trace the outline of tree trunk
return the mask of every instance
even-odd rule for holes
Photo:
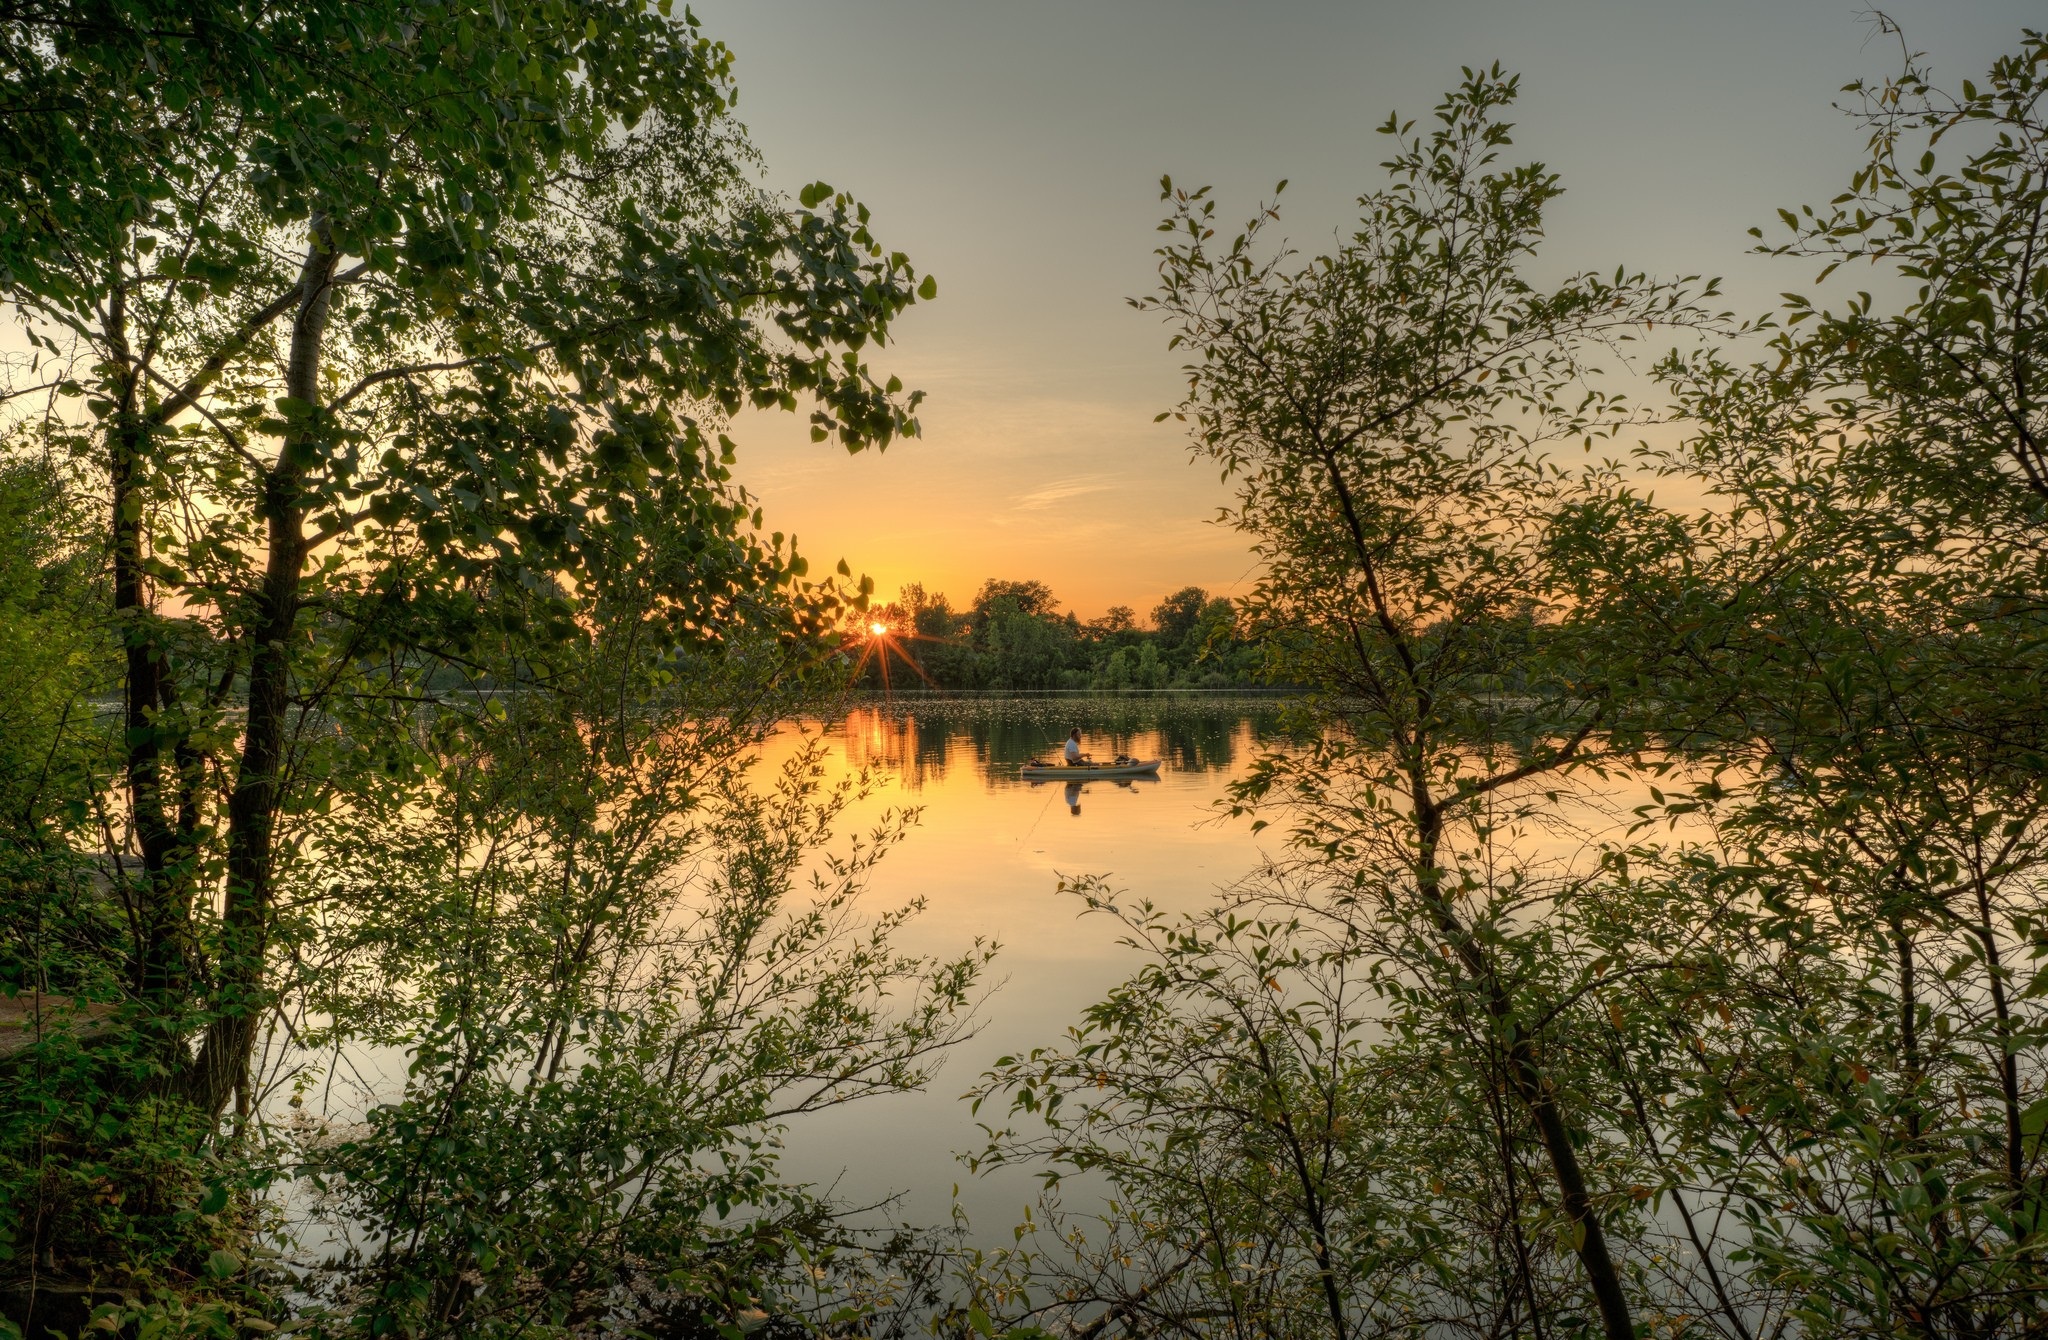
[[[1606,1340],[1636,1340],[1632,1320],[1617,1269],[1591,1201],[1572,1135],[1550,1085],[1543,1076],[1528,1036],[1513,1024],[1512,1002],[1491,963],[1441,891],[1441,871],[1435,859],[1442,837],[1442,819],[1418,767],[1411,773],[1418,835],[1418,887],[1441,933],[1445,935],[1468,979],[1480,988],[1497,1037],[1514,1031],[1505,1049],[1511,1087],[1534,1119],[1565,1210],[1575,1229],[1575,1249],[1599,1309]]]
[[[2005,984],[2006,972],[2002,960],[1986,878],[1980,873],[1974,880],[1978,919],[1978,935],[1982,945],[1985,969],[1994,1011],[1994,1026],[1999,1045],[1998,1075],[2006,1130],[2005,1157],[2008,1182],[2015,1194],[2026,1191],[2026,1174],[2017,1054],[2019,1049],[2014,1040],[2014,1026]]]
[[[252,628],[246,728],[234,786],[228,803],[227,884],[210,1022],[188,1080],[188,1095],[200,1109],[218,1114],[247,1082],[249,1061],[267,998],[264,967],[271,903],[276,817],[280,805],[293,652],[306,553],[303,450],[323,432],[318,412],[321,353],[337,257],[324,219],[315,218],[301,275],[299,308],[293,325],[286,393],[307,408],[292,424],[263,486],[268,537],[266,566]]]
[[[118,264],[111,278],[103,333],[115,372],[115,409],[108,441],[111,555],[113,567],[115,620],[124,648],[124,767],[129,794],[128,815],[141,860],[140,887],[127,892],[137,900],[137,940],[130,963],[134,989],[153,1009],[173,1008],[188,987],[186,881],[178,870],[179,835],[170,817],[165,783],[166,705],[172,690],[144,568],[146,559],[144,490],[153,428],[139,402],[142,375],[129,341],[126,276]],[[125,868],[114,872],[117,879],[127,880]]]

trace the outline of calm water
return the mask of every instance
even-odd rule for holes
[[[787,1134],[786,1172],[863,1203],[902,1193],[892,1218],[944,1223],[953,1210],[953,1184],[978,1241],[1006,1240],[1037,1188],[1022,1171],[974,1178],[954,1156],[979,1146],[979,1129],[961,1096],[995,1057],[1056,1041],[1083,1008],[1129,972],[1137,962],[1107,918],[1082,915],[1078,899],[1056,892],[1061,875],[1096,874],[1167,909],[1196,908],[1259,864],[1261,851],[1246,822],[1218,818],[1214,804],[1262,751],[1289,745],[1270,701],[1082,698],[1026,700],[986,699],[864,705],[835,720],[792,725],[767,744],[765,762],[787,757],[805,731],[827,740],[835,770],[864,766],[888,775],[891,784],[848,815],[840,831],[854,832],[885,807],[920,806],[921,824],[881,865],[866,897],[874,911],[921,895],[929,906],[898,938],[901,949],[937,955],[958,954],[979,935],[1001,942],[977,1036],[955,1050],[928,1092],[867,1100],[798,1121]],[[1032,757],[1049,757],[1075,726],[1097,759],[1122,753],[1165,760],[1158,780],[1026,783],[1017,766]]]
[[[1198,910],[1261,864],[1264,849],[1245,821],[1224,817],[1216,804],[1263,752],[1295,748],[1272,699],[1086,698],[925,700],[863,705],[830,718],[789,724],[763,744],[761,763],[772,768],[811,738],[829,746],[828,774],[866,768],[887,783],[841,816],[839,838],[866,831],[884,809],[916,807],[921,822],[876,868],[863,900],[870,916],[922,897],[927,907],[895,937],[899,950],[944,958],[964,954],[979,937],[1001,945],[984,989],[977,1034],[953,1050],[926,1091],[871,1098],[794,1120],[784,1136],[784,1175],[831,1191],[846,1204],[886,1206],[888,1220],[940,1226],[964,1210],[973,1243],[1004,1244],[1040,1190],[1028,1168],[975,1177],[957,1159],[984,1143],[975,1116],[961,1096],[998,1057],[1057,1042],[1082,1011],[1138,966],[1137,953],[1117,944],[1118,925],[1056,890],[1062,876],[1099,875],[1131,900],[1146,899],[1167,912]],[[1603,793],[1579,795],[1579,822],[1547,824],[1522,844],[1532,855],[1569,865],[1587,860],[1589,839],[1643,801],[1631,788],[1602,782]],[[317,1110],[346,1124],[363,1104],[397,1097],[405,1085],[406,1057],[393,1049],[352,1052],[346,1083],[331,1069]],[[1157,780],[1025,782],[1017,765],[1051,756],[1076,725],[1090,754],[1163,759]],[[1089,1188],[1070,1179],[1062,1191],[1068,1208],[1085,1211]],[[305,1241],[318,1248],[327,1229],[308,1223]]]

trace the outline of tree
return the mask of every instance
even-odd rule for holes
[[[69,489],[62,466],[44,457],[0,456],[0,640],[0,779],[0,812],[8,815],[8,832],[32,833],[38,830],[37,811],[53,796],[75,797],[102,764],[89,722],[80,711],[81,701],[108,688],[102,590],[93,581],[90,544],[92,522]],[[26,965],[16,964],[10,980],[18,984]]]
[[[1857,439],[1855,468],[1867,478],[1943,504],[1928,522],[1967,533],[2037,528],[2048,501],[2048,405],[2040,388],[2048,354],[2043,255],[2048,249],[2048,37],[2030,30],[2018,50],[1995,61],[1981,85],[1965,79],[1957,91],[1936,85],[1922,57],[1905,48],[1900,70],[1879,84],[1854,82],[1868,155],[1844,192],[1820,210],[1780,211],[1791,240],[1759,250],[1823,261],[1822,278],[1853,262],[1888,268],[1908,286],[1912,298],[1889,311],[1863,292],[1835,311],[1802,294],[1788,298],[1787,326],[1809,325],[1796,366],[1802,390],[1828,398],[1831,412]],[[1897,25],[1880,17],[1882,30],[1898,35]]]
[[[1135,613],[1129,606],[1117,605],[1109,608],[1102,617],[1091,622],[1089,626],[1091,634],[1098,640],[1103,640],[1134,631],[1137,626]]]
[[[983,583],[971,607],[977,625],[988,619],[999,601],[1009,601],[1018,612],[1035,617],[1050,616],[1059,604],[1045,583],[1033,580],[1013,581],[990,578]]]
[[[1131,669],[1132,684],[1136,687],[1154,689],[1166,688],[1170,671],[1159,654],[1157,644],[1149,639],[1140,644],[1137,657]]]
[[[1177,918],[1124,902],[1094,880],[1069,885],[1093,913],[1116,918],[1142,966],[1094,1006],[1064,1042],[1000,1060],[974,1093],[977,1106],[1008,1100],[976,1165],[1040,1167],[1055,1193],[1019,1235],[1020,1247],[985,1264],[975,1300],[1001,1309],[1016,1289],[1031,1301],[1016,1319],[1078,1330],[1326,1338],[1437,1333],[1514,1334],[1531,1323],[1515,1268],[1517,1223],[1486,1151],[1469,1147],[1479,1133],[1426,1034],[1388,1043],[1375,1037],[1377,994],[1342,918],[1263,920],[1228,905]],[[1056,1201],[1065,1176],[1107,1178],[1116,1209],[1099,1228]],[[1553,1267],[1540,1282],[1542,1303],[1553,1307],[1573,1291]]]
[[[516,1334],[529,1325],[693,1328],[838,1312],[866,1254],[831,1202],[777,1175],[777,1135],[809,1113],[873,1094],[923,1086],[939,1053],[968,1031],[972,989],[990,954],[984,945],[948,962],[902,954],[889,941],[918,904],[861,916],[858,900],[876,865],[915,823],[912,812],[886,813],[869,834],[824,851],[846,803],[870,790],[870,777],[823,783],[823,744],[812,741],[759,781],[744,752],[793,703],[790,686],[764,682],[748,664],[679,660],[634,642],[631,592],[618,592],[597,635],[561,653],[551,692],[520,695],[506,708],[426,722],[421,743],[437,762],[435,785],[390,788],[381,804],[357,806],[323,846],[340,895],[296,994],[306,1048],[399,1048],[412,1060],[403,1093],[369,1105],[355,1121],[302,1123],[293,1155],[300,1174],[319,1186],[318,1237],[362,1249],[328,1254],[303,1285],[343,1303],[366,1332]],[[299,1079],[327,1110],[336,1085]]]
[[[1167,649],[1177,649],[1185,642],[1194,628],[1208,597],[1203,588],[1188,586],[1166,597],[1153,610],[1150,617],[1154,628]]]
[[[1538,780],[1578,764],[1611,710],[1601,694],[1520,714],[1490,695],[1506,671],[1480,633],[1507,611],[1556,589],[1541,544],[1555,489],[1542,453],[1548,441],[1588,439],[1612,427],[1626,410],[1598,386],[1592,357],[1649,326],[1708,322],[1696,282],[1581,274],[1541,291],[1522,276],[1558,181],[1539,166],[1497,166],[1510,134],[1497,115],[1517,86],[1497,68],[1468,73],[1425,135],[1392,118],[1391,185],[1359,199],[1360,222],[1334,253],[1304,262],[1264,243],[1270,208],[1221,247],[1206,192],[1164,188],[1170,204],[1157,293],[1137,305],[1162,315],[1191,356],[1179,418],[1239,490],[1231,521],[1251,536],[1267,572],[1246,605],[1249,623],[1320,697],[1326,737],[1303,758],[1267,758],[1236,793],[1242,810],[1284,814],[1300,857],[1287,876],[1323,891],[1319,903],[1357,928],[1363,963],[1401,1020],[1453,1054],[1465,1110],[1492,1129],[1472,1146],[1496,1162],[1518,1232],[1569,1243],[1585,1294],[1610,1340],[1635,1336],[1619,1252],[1609,1244],[1611,1181],[1633,1174],[1625,1154],[1592,1136],[1605,1094],[1583,1087],[1552,1055],[1574,1029],[1571,990],[1548,965],[1542,906],[1556,890],[1523,874],[1502,842]],[[1527,1264],[1510,1263],[1532,1311],[1542,1286]],[[1331,1309],[1333,1335],[1351,1324]]]
[[[1304,758],[1270,757],[1236,793],[1243,813],[1285,823],[1294,848],[1201,917],[1120,908],[1146,961],[1064,1044],[1003,1061],[982,1091],[1011,1101],[987,1156],[1108,1174],[1116,1192],[1099,1230],[1072,1222],[989,1270],[986,1299],[1028,1316],[1012,1284],[1080,1329],[1204,1333],[1255,1314],[1276,1333],[1512,1333],[1642,1326],[1724,1336],[2028,1336],[2040,1327],[2048,1040],[2040,1010],[2045,818],[2040,527],[2011,420],[1983,412],[2027,357],[2011,295],[2048,292],[2048,268],[2025,246],[2031,176],[2040,127],[2000,103],[1984,141],[1950,140],[1914,171],[1951,184],[1886,225],[1904,278],[1920,281],[1972,255],[1973,316],[1944,310],[1936,282],[1890,313],[1861,296],[1847,317],[1798,295],[1759,363],[1733,363],[1721,342],[1675,354],[1660,367],[1691,430],[1678,448],[1641,454],[1711,505],[1665,508],[1619,465],[1567,471],[1547,444],[1618,423],[1619,406],[1577,397],[1602,314],[1516,286],[1514,230],[1479,243],[1524,184],[1532,211],[1550,184],[1502,170],[1468,194],[1455,174],[1503,142],[1471,84],[1443,110],[1429,150],[1395,159],[1458,226],[1431,234],[1400,189],[1364,202],[1380,229],[1315,262],[1268,260],[1252,232],[1213,252],[1202,195],[1178,196],[1160,306],[1195,353],[1183,416],[1240,479],[1239,512],[1269,566],[1246,611],[1283,673],[1310,681],[1324,738]],[[1609,770],[1646,801],[1583,861],[1533,861],[1536,832],[1573,823],[1572,773]],[[1632,286],[1606,309],[1711,325],[1682,287]],[[1932,94],[1912,59],[1871,109],[1888,154],[1894,107],[1976,100]],[[2048,56],[2032,34],[1992,77],[2007,98]],[[1938,404],[1944,369],[1971,368],[1983,400]],[[1346,1043],[1361,979],[1383,1042]],[[1855,206],[1888,167],[1859,171],[1838,224],[1861,236]],[[1910,349],[1941,375],[1901,371]],[[1534,340],[1504,369],[1497,348]],[[1912,251],[1930,233],[1946,261]],[[1514,316],[1470,321],[1499,300]]]
[[[203,1008],[208,1041],[177,1081],[201,1108],[219,1109],[242,1082],[262,981],[281,828],[320,788],[293,736],[369,652],[396,644],[460,653],[440,628],[406,625],[393,603],[465,605],[483,587],[625,558],[591,542],[604,527],[629,535],[638,511],[653,506],[696,517],[702,558],[669,617],[681,637],[798,570],[789,557],[739,538],[747,502],[725,485],[729,446],[705,432],[703,413],[816,395],[818,419],[856,446],[910,428],[904,408],[830,349],[874,339],[911,296],[902,259],[879,257],[852,202],[818,190],[799,213],[733,195],[745,157],[728,121],[727,53],[684,24],[636,8],[593,4],[567,10],[377,10],[361,15],[355,63],[287,15],[249,40],[325,51],[320,68],[251,116],[215,126],[163,163],[160,192],[95,249],[64,250],[12,275],[6,295],[47,361],[76,369],[59,391],[87,391],[86,416],[65,436],[107,481],[116,614],[125,641],[130,819],[143,863],[137,989],[156,1012]],[[174,70],[160,96],[211,68],[181,63],[210,51],[147,34]],[[307,160],[275,135],[306,121],[328,126],[331,153]],[[214,742],[226,695],[240,687],[250,706],[239,740]],[[230,891],[219,927],[201,927],[190,912],[216,877]],[[229,797],[216,817],[205,799],[217,783]],[[138,116],[170,116],[169,103],[146,100]]]
[[[731,116],[730,53],[666,9],[593,0],[568,5],[31,7],[5,28],[8,88],[0,294],[36,352],[7,391],[17,409],[39,394],[46,410],[24,426],[97,493],[124,703],[116,813],[95,813],[105,778],[26,808],[13,840],[80,854],[128,851],[110,890],[134,932],[107,944],[132,1054],[107,1117],[170,1101],[204,1127],[232,1104],[240,1131],[253,1113],[251,1055],[276,996],[280,936],[323,895],[305,885],[319,817],[350,803],[352,749],[365,744],[400,777],[426,773],[406,728],[437,674],[492,662],[495,678],[545,686],[548,646],[577,640],[576,621],[619,572],[644,571],[662,582],[634,625],[650,646],[771,659],[779,676],[817,663],[846,593],[818,584],[730,478],[734,447],[717,426],[743,406],[812,407],[813,434],[857,450],[915,430],[915,396],[870,375],[860,355],[930,283],[873,240],[864,208],[820,183],[792,207],[748,188],[751,154]],[[525,654],[484,656],[495,638],[524,638]]]
[[[984,619],[977,641],[985,662],[983,669],[987,686],[1008,689],[1044,689],[1060,687],[1060,672],[1066,668],[1074,638],[1066,623],[1028,608],[1014,596],[1003,595],[976,609]]]
[[[971,626],[966,617],[953,610],[945,594],[935,592],[927,595],[921,585],[913,584],[903,589],[903,602],[909,622],[911,641],[906,650],[918,663],[936,686],[958,687],[968,684],[974,654],[971,643]]]
[[[1629,976],[1613,996],[1641,1143],[1669,1160],[1666,1182],[1707,1200],[1698,1255],[1758,1265],[1712,1288],[1712,1305],[1736,1318],[1790,1318],[1811,1334],[2019,1335],[2041,1325],[2041,1114],[2048,1090],[2037,1009],[2044,794],[2039,613],[2031,596],[2046,584],[2024,409],[2037,358],[2030,295],[2048,293],[2048,264],[2028,240],[2040,227],[2038,75],[2048,49],[2035,33],[1993,66],[1988,90],[1938,91],[1914,55],[1861,105],[1871,153],[1832,208],[1784,213],[1796,240],[1777,252],[1893,267],[1907,297],[1893,308],[1864,293],[1835,313],[1817,295],[1787,294],[1784,325],[1754,365],[1709,348],[1663,364],[1695,431],[1679,449],[1652,458],[1715,499],[1700,515],[1666,511],[1616,477],[1596,493],[1570,534],[1584,564],[1574,603],[1605,630],[1610,662],[1667,715],[1674,778],[1583,914],[1613,929],[1607,962]]]

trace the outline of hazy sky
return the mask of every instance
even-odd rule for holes
[[[1177,426],[1152,421],[1176,400],[1178,362],[1158,324],[1123,301],[1151,288],[1160,174],[1218,187],[1221,216],[1234,222],[1284,177],[1284,230],[1299,247],[1323,249],[1358,194],[1379,184],[1387,140],[1373,132],[1390,111],[1424,115],[1465,66],[1498,61],[1523,75],[1516,149],[1561,171],[1567,193],[1551,210],[1544,264],[1722,275],[1735,307],[1755,312],[1806,279],[1805,266],[1745,256],[1746,228],[1771,222],[1778,207],[1822,202],[1845,186],[1863,137],[1832,105],[1842,83],[1896,66],[1897,40],[1876,35],[1862,0],[1447,0],[1227,3],[940,0],[713,0],[694,6],[707,31],[736,50],[740,108],[779,190],[823,178],[872,206],[878,238],[939,278],[940,300],[912,310],[874,366],[928,392],[923,438],[855,457],[809,442],[800,416],[754,416],[740,423],[741,477],[817,564],[845,558],[889,596],[914,579],[964,602],[984,577],[1040,578],[1085,618],[1121,602],[1145,611],[1165,592],[1191,582],[1225,594],[1245,579],[1249,560],[1242,538],[1207,522],[1225,496],[1209,466],[1191,463]],[[2048,15],[2042,0],[1915,0],[1886,7],[1947,84],[1978,73]]]

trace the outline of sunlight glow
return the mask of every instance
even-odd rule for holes
[[[869,624],[869,630],[872,635],[877,636],[881,636],[886,635],[889,630],[888,625],[878,622]]]

